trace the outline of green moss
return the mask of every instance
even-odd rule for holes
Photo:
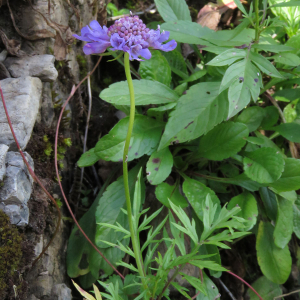
[[[87,68],[87,60],[85,56],[81,55],[77,55],[76,58],[77,61],[79,66],[80,72],[81,77],[87,76],[86,75],[88,71]]]
[[[13,280],[15,286],[18,286],[21,291],[22,282],[16,282],[12,279],[18,274],[16,273],[20,268],[22,257],[22,248],[23,236],[19,232],[15,225],[11,225],[10,221],[6,214],[0,210],[0,299],[5,299],[7,295],[11,293],[9,283]]]

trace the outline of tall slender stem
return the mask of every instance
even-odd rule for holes
[[[127,210],[129,226],[131,235],[131,239],[134,252],[139,273],[141,277],[144,288],[147,289],[147,285],[145,280],[145,276],[143,264],[140,253],[140,247],[132,219],[132,213],[130,195],[128,176],[128,164],[127,162],[128,158],[128,154],[130,143],[134,123],[135,111],[135,101],[133,83],[131,75],[129,58],[129,54],[125,51],[124,61],[125,71],[126,77],[128,84],[130,96],[130,112],[128,129],[126,138],[125,143],[123,157],[123,176],[125,193]]]
[[[260,35],[259,28],[259,0],[255,0],[255,4],[254,2],[255,7],[254,7],[256,19],[255,24],[255,42],[258,42],[259,40],[259,33]]]

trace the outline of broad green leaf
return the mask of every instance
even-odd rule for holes
[[[300,49],[300,34],[299,32],[295,35],[291,36],[285,44],[285,46],[292,47],[293,47],[293,50],[289,50],[292,52],[296,54],[298,54]]]
[[[256,101],[259,95],[262,84],[262,77],[259,71],[251,62],[248,58],[233,64],[227,69],[223,78],[220,88],[220,92],[221,92],[229,87],[228,95],[229,101],[229,108],[228,119],[235,115],[245,107],[250,102],[251,96],[254,102]]]
[[[289,102],[300,99],[300,89],[296,88],[294,89],[285,89],[278,91],[273,95],[274,99],[279,100],[277,101]]]
[[[189,9],[186,3],[186,1],[182,0],[155,0],[155,3],[158,11],[161,16],[165,22],[180,20],[186,20],[191,22],[192,20],[190,14]]]
[[[94,149],[96,148],[93,148],[82,154],[78,162],[77,163],[78,167],[86,167],[94,165],[99,159],[99,157],[95,154]]]
[[[283,123],[271,129],[274,130],[280,133],[280,134],[291,142],[300,143],[300,124],[296,123]]]
[[[179,97],[176,92],[172,91],[169,87],[159,82],[150,80],[143,79],[141,80],[133,80],[133,82],[136,105],[161,104],[173,102],[177,101]],[[109,86],[109,88],[104,89],[100,94],[100,98],[104,100],[109,103],[119,105],[130,105],[130,98],[128,85],[127,81],[122,81],[113,84]]]
[[[288,242],[290,241],[293,231],[293,202],[286,199],[280,196],[278,198],[278,210],[275,228],[274,231],[274,242],[276,246],[282,249],[287,246]]]
[[[275,4],[271,6],[272,8],[281,7],[287,7],[296,6],[300,6],[300,1],[294,1],[290,0],[292,1],[283,1],[279,3]]]
[[[163,123],[142,115],[136,115],[130,144],[130,149],[128,155],[128,161],[141,157],[145,154],[150,155],[156,150],[163,128]],[[100,158],[107,161],[113,161],[118,162],[123,160],[123,151],[129,123],[129,117],[126,117],[117,123],[108,134],[99,140],[95,147],[95,152],[98,156]]]
[[[296,190],[300,189],[300,160],[298,159],[290,158],[286,158],[285,161],[285,165],[284,170],[281,177],[275,182],[269,185],[274,188],[279,192],[284,192],[289,191]]]
[[[217,56],[209,62],[208,61],[207,65],[216,66],[221,66],[230,65],[236,61],[237,60],[242,59],[246,57],[246,51],[243,49],[239,49],[233,48],[235,49],[229,49]]]
[[[286,65],[292,66],[296,66],[300,65],[300,59],[296,54],[290,53],[280,53],[274,56],[273,57],[275,61],[275,62],[280,63]]]
[[[226,180],[224,180],[224,182],[229,183],[240,186],[252,192],[259,190],[262,186],[262,184],[259,184],[259,183],[252,180],[244,173],[232,178],[226,178]]]
[[[276,297],[281,295],[283,293],[279,284],[274,283],[264,276],[263,276],[259,278],[252,284],[252,286],[264,300],[272,300]],[[248,292],[247,292],[250,298],[250,300],[259,300],[259,298],[249,287]]]
[[[286,156],[278,146],[270,139],[264,135],[259,132],[260,131],[255,131],[255,135],[260,139],[264,141],[263,144],[260,145],[262,149],[263,147],[272,148],[281,154],[283,158],[286,158]]]
[[[260,196],[265,208],[265,211],[267,215],[271,220],[275,222],[277,217],[278,208],[278,204],[277,195],[272,191],[266,187],[261,187],[259,190]]]
[[[257,53],[251,51],[249,55],[250,59],[256,64],[259,69],[267,75],[271,76],[272,77],[283,78],[283,77],[277,70],[272,63],[263,56]]]
[[[180,98],[174,111],[172,111],[159,145],[159,150],[173,143],[182,143],[186,141],[192,140],[204,134],[210,130],[216,125],[220,123],[227,117],[228,107],[228,101],[226,96],[226,92],[219,94],[219,89],[220,83],[216,82],[207,82],[203,83],[199,83],[194,85],[188,90],[186,95],[184,95]]]
[[[170,86],[171,80],[171,69],[166,58],[161,54],[161,51],[155,50],[157,51],[152,51],[152,55],[151,59],[140,62],[139,73],[142,79],[152,80],[157,81],[168,86]]]
[[[219,293],[218,289],[212,280],[203,272],[203,284],[205,285],[207,293],[207,295],[205,295],[202,293],[201,293],[197,296],[196,300],[213,300],[213,299],[217,300],[217,299],[222,296]],[[217,296],[220,295],[219,297]]]
[[[195,44],[199,44],[208,46],[211,45],[208,41],[205,41],[201,38],[212,32],[212,30],[207,27],[203,27],[197,23],[188,21],[179,20],[177,21],[172,21],[162,24],[161,29],[170,32],[170,39],[174,39],[178,42],[183,43]]]
[[[215,161],[220,161],[229,157],[239,152],[246,142],[245,138],[249,135],[249,131],[246,125],[241,123],[227,122],[218,125],[201,138],[199,144],[198,155]]]
[[[155,151],[150,157],[147,164],[147,178],[150,184],[155,185],[159,184],[165,180],[170,174],[173,166],[173,157],[168,147],[165,148],[159,151]]]
[[[261,127],[264,129],[271,127],[276,124],[279,118],[279,113],[277,108],[273,106],[268,106],[263,109],[263,112],[264,116],[261,123]]]
[[[247,231],[253,228],[254,225],[256,224],[258,213],[257,203],[255,197],[250,193],[246,191],[231,199],[227,206],[228,210],[230,210],[236,206],[238,205],[241,209],[241,211],[236,215],[243,218],[248,221],[245,225],[246,225],[246,228],[240,230],[243,231]]]
[[[257,255],[258,263],[261,269],[263,274],[270,280],[275,283],[280,284],[285,283],[289,276],[291,271],[292,259],[287,245],[284,249],[278,248],[274,243],[273,235],[274,231],[274,227],[269,223],[261,221],[259,227],[256,242]]]
[[[251,106],[253,107],[249,107],[242,111],[242,112],[238,117],[236,120],[237,122],[242,123],[243,123],[248,127],[249,131],[250,132],[255,131],[260,125],[264,117],[264,109],[260,107],[256,106]]]
[[[279,179],[284,169],[284,165],[285,163],[283,157],[274,148],[261,148],[252,152],[246,152],[243,161],[244,169],[247,176],[251,179],[260,183],[270,183],[274,182]]]
[[[294,204],[293,205],[293,230],[299,240],[300,238],[300,197],[298,196]]]
[[[283,113],[287,123],[290,123],[294,121],[297,117],[297,104],[298,100],[294,101],[285,106]]]
[[[220,201],[214,192],[209,188],[200,182],[190,178],[186,177],[182,187],[183,191],[194,210],[196,214],[201,221],[203,221],[203,203],[205,203],[208,194],[209,195],[210,195],[212,203],[217,205],[220,206]]]
[[[155,194],[158,200],[164,205],[169,208],[171,208],[169,201],[173,203],[177,206],[184,208],[188,206],[188,204],[184,197],[185,196],[182,196],[179,190],[179,186],[178,185],[174,185],[172,186],[166,183],[162,183],[158,185],[157,186],[155,190]]]
[[[188,78],[188,74],[186,64],[184,59],[181,53],[175,49],[174,51],[166,52],[164,52],[162,53],[167,60],[172,71],[173,72],[184,79]],[[182,95],[181,93],[180,96]]]
[[[139,285],[140,280],[136,275],[132,274],[127,274],[129,275],[126,275],[124,282],[123,292],[127,295],[132,295],[138,293],[140,288],[140,283]]]
[[[188,84],[185,82],[177,86],[174,90],[179,96],[182,96],[184,92],[188,89]],[[175,104],[174,107],[176,106]]]
[[[126,230],[128,226],[128,221],[127,216],[121,210],[125,203],[125,193],[124,186],[123,177],[119,177],[117,181],[111,184],[101,198],[97,207],[95,215],[97,224],[95,241],[98,247],[106,248],[110,246],[102,242],[103,240],[110,242],[115,243],[119,240],[120,242],[125,234],[121,232],[117,232],[113,229],[98,225],[100,223],[106,223],[114,225],[116,221],[121,224]],[[136,167],[129,172],[129,185],[132,196],[139,169],[140,168]]]
[[[286,52],[295,50],[295,48],[291,46],[290,47],[286,45],[282,45],[280,44],[276,45],[270,44],[255,44],[251,46],[251,48],[258,49],[267,52],[272,52],[276,53],[281,52]]]
[[[197,80],[201,78],[205,75],[206,75],[207,71],[204,69],[202,70],[200,70],[194,73],[186,79],[181,82],[192,82]]]
[[[172,109],[176,106],[176,103],[170,103],[165,105],[153,108],[149,108],[147,111],[147,115],[151,117],[154,117],[159,120],[162,120],[164,114],[168,111]]]

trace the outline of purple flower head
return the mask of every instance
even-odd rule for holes
[[[128,52],[130,60],[141,60],[140,57],[147,59],[151,59],[151,54],[149,48],[162,50],[166,52],[174,50],[177,45],[176,41],[172,40],[164,44],[169,38],[169,32],[163,31],[161,34],[159,25],[157,30],[152,30],[148,29],[141,19],[137,16],[132,16],[118,19],[113,25],[108,28],[105,26],[101,27],[97,21],[91,21],[89,25],[82,28],[81,31],[81,36],[74,34],[74,37],[80,40],[88,42],[83,48],[85,55],[103,53],[107,48],[111,47],[110,50],[115,51],[119,50],[121,51]]]

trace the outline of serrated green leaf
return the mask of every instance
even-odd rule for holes
[[[218,125],[210,131],[204,136],[200,140],[198,154],[203,157],[216,161],[220,161],[229,157],[239,152],[246,142],[245,138],[249,135],[249,131],[246,125],[241,123],[227,122]]]
[[[281,52],[286,52],[295,50],[295,48],[284,45],[279,45],[281,44],[276,45],[270,44],[255,44],[251,46],[251,48],[258,49],[267,52],[272,52],[276,53]]]
[[[237,215],[247,220],[246,227],[246,228],[240,230],[245,231],[247,231],[251,229],[256,224],[258,213],[257,203],[256,200],[252,194],[246,191],[239,195],[231,199],[227,206],[228,210],[230,210],[236,206],[238,205],[241,209],[241,210]]]
[[[199,255],[200,254],[206,255],[213,254],[213,256],[209,258],[204,258],[204,260],[211,260],[215,262],[220,265],[221,265],[221,259],[219,250],[217,246],[216,245],[204,244],[200,247],[199,251]],[[219,278],[222,274],[222,272],[218,271],[208,270],[210,271],[210,275],[216,278]]]
[[[157,152],[152,153],[148,161],[147,166],[147,180],[148,180],[150,184],[155,185],[159,184],[165,180],[170,174],[173,166],[173,157],[168,147],[165,148]]]
[[[189,9],[185,1],[181,0],[155,0],[155,3],[159,13],[165,22],[180,20],[186,20],[191,22],[192,20],[190,14]]]
[[[203,203],[205,203],[208,194],[210,196],[213,204],[217,204],[218,207],[220,207],[220,201],[214,192],[199,181],[192,179],[188,177],[185,177],[185,180],[182,187],[185,194],[198,218],[202,221],[203,221]]]
[[[261,123],[261,127],[264,129],[266,129],[276,124],[279,118],[279,113],[277,108],[273,106],[269,106],[265,108],[264,107],[263,112],[264,116]]]
[[[296,190],[300,189],[300,160],[298,159],[290,158],[286,158],[285,161],[285,165],[284,170],[281,177],[275,182],[269,185],[274,188],[279,192],[284,192],[289,191]]]
[[[179,20],[177,21],[170,21],[166,23],[162,24],[161,29],[170,32],[170,39],[174,39],[178,42],[183,43],[196,44],[205,45],[207,46],[212,45],[207,41],[203,40],[202,37],[206,36],[212,32],[212,30],[207,27],[203,27],[197,23],[188,21]]]
[[[278,91],[273,95],[274,99],[285,102],[288,102],[300,99],[300,94],[299,92],[300,90],[297,88],[293,89],[285,89]]]
[[[226,271],[228,270],[224,268],[213,261],[206,261],[192,260],[194,261],[190,261],[190,265],[191,264],[200,268],[201,269],[207,268],[208,269],[216,271]]]
[[[218,289],[212,280],[207,276],[205,272],[203,272],[203,283],[206,287],[207,292],[207,296],[202,293],[199,294],[196,299],[199,300],[211,300],[215,299],[216,300],[220,297],[221,297],[221,293],[220,295]]]
[[[216,82],[206,82],[204,83],[199,83],[192,86],[187,92],[187,94],[182,96],[179,100],[175,110],[171,112],[170,117],[167,124],[159,146],[159,150],[173,143],[180,143],[197,138],[198,137],[212,129],[213,127],[221,122],[226,118],[228,109],[228,102],[226,92],[219,94],[218,90],[219,90],[220,83]]]
[[[274,130],[278,132],[287,139],[292,142],[299,143],[300,143],[300,124],[296,123],[283,123],[271,129]]]
[[[274,182],[279,179],[284,169],[284,165],[285,163],[283,157],[274,149],[265,147],[267,148],[261,148],[252,152],[246,152],[243,161],[244,169],[247,176],[253,180],[263,184],[266,183],[270,183]]]
[[[155,50],[157,51],[152,51],[152,55],[151,59],[140,62],[139,73],[142,79],[157,81],[168,86],[170,86],[171,80],[171,69],[166,58],[161,54],[161,51]]]
[[[251,106],[253,107],[249,107],[243,110],[236,120],[237,122],[242,123],[243,123],[248,127],[249,131],[250,132],[255,131],[260,125],[264,117],[264,109],[260,107],[256,106]]]
[[[265,211],[267,215],[271,220],[275,222],[277,217],[278,205],[277,195],[272,191],[266,187],[261,187],[259,190],[260,196],[265,208]]]
[[[298,196],[294,204],[293,205],[293,230],[299,240],[300,238],[300,197]]]
[[[189,282],[191,286],[198,290],[205,295],[207,295],[206,287],[201,281],[201,280],[195,277],[190,276],[186,274],[180,272],[180,275]]]
[[[87,151],[88,152],[83,153],[77,163],[78,167],[86,167],[94,165],[99,159],[99,157],[95,154],[94,149],[96,148],[93,148]]]
[[[252,286],[264,300],[273,300],[278,296],[282,295],[282,291],[279,284],[274,283],[264,276],[263,276],[259,278],[252,284]],[[247,292],[250,298],[250,300],[259,300],[260,298],[249,288]]]
[[[243,49],[239,49],[233,48],[235,49],[229,49],[223,52],[207,63],[207,65],[216,66],[221,66],[230,65],[236,61],[237,60],[242,59],[246,57],[246,51]]]
[[[282,76],[269,60],[268,60],[263,56],[259,54],[252,51],[251,51],[249,56],[252,61],[256,64],[259,69],[267,75],[271,76],[272,77],[282,78],[285,76]]]
[[[162,53],[167,60],[170,67],[172,71],[173,72],[177,75],[184,79],[188,78],[188,74],[186,64],[184,59],[181,53],[175,49],[174,51],[166,52],[164,52]],[[181,92],[180,97],[182,94]]]
[[[300,65],[300,59],[296,54],[290,53],[280,53],[274,56],[273,57],[275,62],[280,63],[286,65],[292,66],[296,66]]]
[[[177,101],[179,97],[176,92],[172,91],[169,87],[159,82],[155,81],[142,79],[143,80],[133,80],[134,91],[135,97],[135,105],[161,104],[168,103]],[[127,81],[123,81],[112,84],[108,88],[104,89],[100,94],[100,98],[109,103],[117,105],[130,105],[130,98],[128,85]]]
[[[287,246],[287,245],[291,238],[293,231],[293,202],[290,201],[280,196],[278,198],[278,211],[277,216],[276,223],[273,236],[274,236],[274,242],[276,246],[282,249]]]
[[[133,130],[130,142],[130,149],[128,155],[128,161],[138,158],[146,154],[151,155],[156,149],[163,129],[164,123],[142,115],[136,115],[134,123]],[[100,158],[107,161],[113,161],[118,162],[123,160],[123,151],[129,123],[129,117],[126,117],[118,122],[111,130],[108,134],[99,140],[95,147],[95,152],[98,156]]]
[[[228,119],[235,115],[245,107],[250,102],[251,96],[254,102],[256,101],[259,95],[262,84],[262,79],[261,75],[259,71],[251,62],[248,58],[233,64],[227,69],[224,75],[220,88],[220,93],[229,87],[228,95],[229,101],[229,106]]]
[[[273,235],[274,231],[274,227],[269,223],[261,221],[259,226],[256,243],[257,255],[258,263],[261,269],[263,274],[270,280],[275,283],[282,284],[287,280],[291,271],[292,259],[287,245],[284,249],[278,248],[274,243]]]
[[[180,194],[179,187],[180,186],[174,185],[172,186],[166,183],[162,183],[157,186],[155,190],[155,194],[158,200],[167,207],[171,208],[168,200],[169,200],[177,206],[184,208],[188,206],[188,204],[184,197]]]

